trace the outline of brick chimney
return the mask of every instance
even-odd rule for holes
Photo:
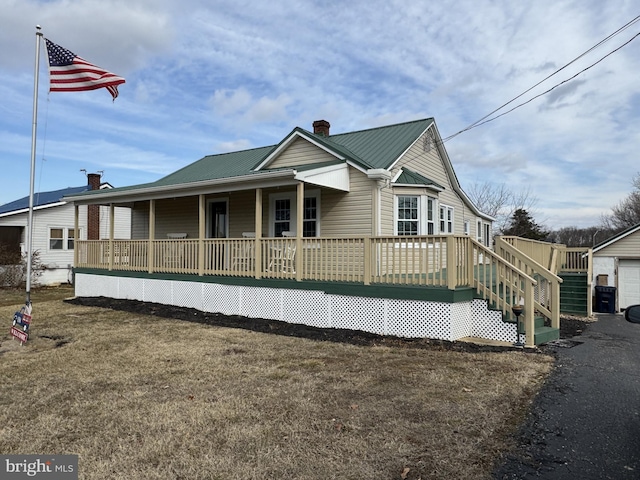
[[[100,205],[87,205],[87,240],[100,240]],[[89,190],[96,190],[100,189],[101,179],[101,175],[94,173],[87,174]]]
[[[330,123],[328,121],[324,120],[318,120],[313,122],[313,128],[314,134],[318,134],[327,137],[329,136]]]

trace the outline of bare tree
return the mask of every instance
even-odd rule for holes
[[[468,190],[469,197],[478,208],[482,212],[495,218],[494,229],[495,233],[500,233],[506,230],[515,212],[519,209],[529,211],[534,207],[538,200],[532,193],[530,187],[520,190],[514,191],[510,189],[504,183],[498,184],[494,184],[486,181],[481,183],[473,183]]]
[[[632,183],[634,190],[624,199],[612,208],[611,215],[602,217],[602,222],[606,227],[617,231],[621,231],[640,223],[640,171],[633,178]]]

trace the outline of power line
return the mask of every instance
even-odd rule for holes
[[[489,118],[497,112],[526,94],[550,78],[568,67],[592,51],[605,43],[639,21],[640,21],[640,14],[617,30],[581,54],[534,85],[483,117],[458,132],[443,139],[443,143],[467,131],[494,120],[526,104],[539,97],[548,93],[559,86],[573,79],[582,73],[591,68],[632,41],[640,35],[637,34],[629,40],[577,74],[563,81],[544,92],[530,99],[503,113],[492,118]]]

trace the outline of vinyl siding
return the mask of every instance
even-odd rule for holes
[[[290,145],[276,158],[266,168],[273,168],[292,167],[300,165],[305,165],[315,163],[320,163],[335,160],[335,157],[313,144],[299,137]]]
[[[637,258],[640,258],[640,231],[637,231],[619,240],[595,253],[594,256],[599,257]]]
[[[326,189],[322,190],[321,202],[321,233],[322,237],[363,236],[372,235],[373,216],[372,187],[376,183],[369,179],[362,172],[350,167],[350,192],[342,192]]]
[[[423,194],[437,198],[439,204],[454,208],[454,234],[464,234],[464,221],[468,219],[471,223],[470,231],[472,235],[476,229],[474,224],[476,217],[458,194],[454,191],[453,186],[437,148],[432,147],[428,153],[423,151],[423,137],[419,138],[392,169],[392,175],[397,174],[401,167],[405,167],[426,177],[444,187],[445,191],[439,192],[423,188]],[[391,201],[391,233],[393,230],[393,209],[392,196]],[[438,222],[436,228],[439,232],[439,207],[436,212]],[[404,189],[398,188],[392,194],[402,193]],[[385,209],[389,209],[389,201],[385,200]],[[385,210],[385,223],[388,219],[388,214]]]
[[[232,238],[241,238],[243,232],[255,232],[255,202],[256,194],[254,190],[231,193],[229,200],[229,236]],[[264,198],[263,200],[263,209],[264,207]]]
[[[155,235],[156,239],[166,239],[168,233],[187,233],[187,238],[198,238],[199,234],[198,227],[198,197],[195,196],[191,197],[185,197],[157,200],[155,206],[156,219],[155,226]]]

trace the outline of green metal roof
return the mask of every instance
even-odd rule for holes
[[[325,137],[297,127],[277,145],[256,148],[248,150],[206,156],[154,182],[110,189],[109,193],[113,195],[122,192],[131,192],[146,188],[157,188],[177,186],[194,182],[255,175],[261,172],[255,170],[269,155],[296,132],[311,137],[326,148],[368,169],[385,169],[390,167],[426,129],[433,122],[432,118],[347,133],[332,135]],[[99,191],[90,191],[77,196],[98,195]],[[299,165],[296,169],[308,168],[312,165]],[[273,170],[268,165],[263,170]]]
[[[421,120],[359,131],[323,137],[329,142],[347,149],[372,168],[389,168],[411,145],[427,128],[430,124],[434,122],[433,117]]]
[[[394,183],[399,184],[405,185],[428,186],[432,186],[436,188],[444,190],[446,188],[431,180],[425,177],[418,173],[412,171],[403,167],[402,172],[399,176]]]
[[[232,177],[246,175],[254,173],[253,168],[257,162],[270,153],[274,146],[270,146],[235,152],[206,156],[199,160],[155,182],[155,186],[172,185],[207,180]]]

